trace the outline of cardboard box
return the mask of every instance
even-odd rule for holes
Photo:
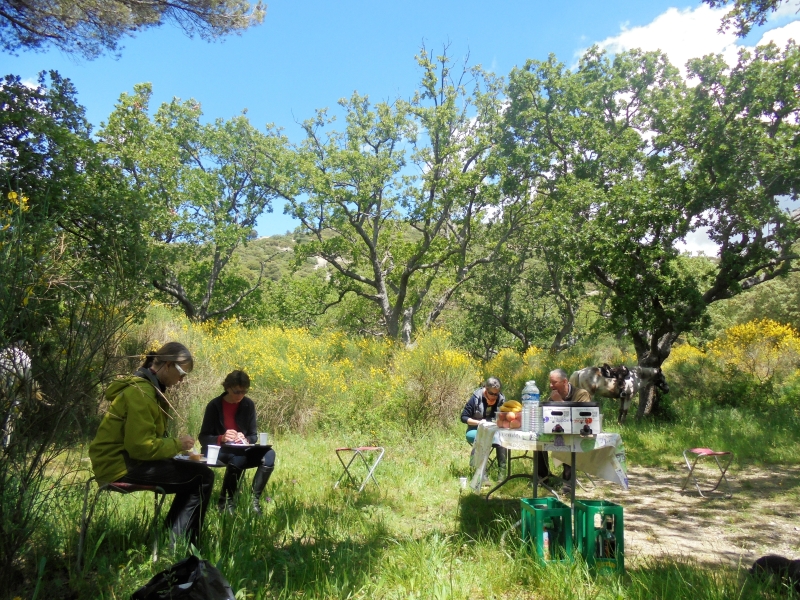
[[[596,406],[587,406],[583,407],[575,406],[571,406],[571,431],[576,434],[595,435],[600,433],[601,424],[600,419],[600,409]]]
[[[565,405],[563,406],[542,406],[543,433],[555,433],[572,434],[572,423],[571,408]]]

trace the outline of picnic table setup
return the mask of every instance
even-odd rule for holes
[[[540,560],[544,562],[572,560],[573,545],[581,552],[590,567],[598,570],[622,572],[624,568],[624,531],[622,506],[605,500],[575,500],[577,470],[605,480],[628,490],[627,466],[623,441],[618,433],[605,433],[598,431],[601,419],[595,419],[594,428],[574,426],[564,421],[564,427],[543,427],[541,416],[536,423],[524,429],[504,429],[494,422],[484,421],[478,427],[472,461],[474,470],[469,489],[479,494],[486,479],[486,470],[493,443],[509,450],[506,476],[486,493],[486,499],[514,479],[522,478],[530,480],[533,487],[532,498],[521,498],[521,522],[523,540],[531,544]],[[539,483],[538,460],[528,452],[549,451],[556,463],[567,463],[572,465],[568,505],[556,497],[538,497]],[[533,467],[530,473],[511,474],[512,459],[532,458]],[[523,456],[512,457],[513,451],[523,451]],[[565,407],[560,410],[569,416],[571,407]]]

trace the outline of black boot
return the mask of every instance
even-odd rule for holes
[[[262,514],[260,503],[260,499],[263,491],[267,484],[273,470],[273,467],[261,466],[256,470],[252,485],[252,508],[254,513],[258,515]],[[271,498],[265,497],[265,502],[270,502]]]
[[[225,490],[223,490],[219,498],[217,505],[217,509],[221,512],[226,512],[232,515],[235,513],[235,497],[233,494],[229,495],[226,494]]]

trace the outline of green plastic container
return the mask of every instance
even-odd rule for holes
[[[552,497],[540,498],[521,499],[522,519],[521,525],[523,543],[532,544],[537,556],[542,563],[571,561],[573,556],[572,551],[572,525],[571,510],[569,506]],[[547,533],[549,548],[544,544],[545,532]]]
[[[610,501],[600,500],[575,500],[575,543],[578,550],[582,555],[590,568],[596,572],[609,572],[624,573],[624,526],[623,507]]]

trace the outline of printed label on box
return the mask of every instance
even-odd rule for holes
[[[563,407],[545,406],[543,409],[543,433],[557,433],[572,434],[572,420],[570,407]]]
[[[599,407],[573,407],[571,409],[572,432],[587,435],[595,435],[600,433],[600,428]]]

